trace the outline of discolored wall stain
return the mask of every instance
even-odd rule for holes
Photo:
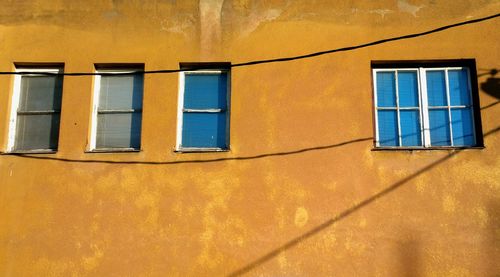
[[[182,154],[175,152],[179,74],[145,74],[141,138],[143,149],[136,153],[84,153],[88,142],[93,76],[65,77],[58,153],[32,156],[0,155],[0,276],[225,276],[234,275],[263,276],[497,276],[498,272],[500,172],[498,121],[500,111],[492,80],[498,59],[498,18],[413,39],[392,42],[358,50],[280,63],[231,68],[230,152]],[[212,61],[241,62],[298,55],[353,45],[416,32],[497,13],[500,9],[499,1],[429,1],[407,0],[394,1],[186,0],[55,1],[27,0],[4,2],[0,11],[0,71],[12,71],[16,62],[64,62],[66,72],[93,72],[95,63],[145,63],[145,70],[176,69],[181,62]],[[373,103],[370,61],[379,60],[461,59],[474,57],[478,70],[478,84],[485,148],[462,150],[373,151]],[[12,89],[12,76],[0,75],[0,150],[5,150]]]

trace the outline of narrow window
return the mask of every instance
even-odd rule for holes
[[[144,70],[140,67],[126,68],[120,67],[116,68],[104,67],[98,67],[97,73],[105,73],[95,77],[94,91],[92,128],[90,148],[91,151],[130,151],[139,150],[141,145],[142,97],[143,99],[143,74],[129,74],[123,75],[123,73],[131,73]]]
[[[473,102],[473,95],[478,93],[472,91],[471,78],[471,68],[466,66],[454,66],[444,67],[432,66],[408,67],[404,66],[392,68],[388,65],[373,69],[376,127],[376,147],[466,147],[481,146],[481,140],[476,137],[480,132],[480,124],[479,117],[473,110],[478,108],[478,104]]]
[[[7,150],[11,152],[21,152],[25,151],[34,152],[49,152],[56,151],[58,147],[59,128],[60,120],[63,76],[36,74],[37,72],[60,73],[63,71],[62,67],[49,67],[45,68],[31,67],[22,67],[15,70],[18,72],[26,72],[26,74],[16,75],[14,79],[14,86],[10,121],[8,145]],[[32,72],[35,74],[28,74]]]
[[[198,71],[189,71],[181,72],[180,77],[180,88],[179,103],[178,126],[177,150],[182,151],[219,151],[228,149],[229,104],[229,71],[226,69],[206,69]]]

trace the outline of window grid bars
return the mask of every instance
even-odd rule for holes
[[[476,129],[474,117],[474,107],[473,102],[474,100],[472,96],[471,77],[469,68],[465,68],[465,69],[467,73],[467,88],[469,93],[468,93],[470,101],[469,105],[470,109],[471,117],[472,121],[473,139],[473,143],[476,144],[477,142],[476,137],[476,133],[475,131]]]
[[[395,76],[394,81],[395,79],[395,84],[396,108],[396,113],[398,128],[398,146],[402,146],[401,129],[400,117],[399,104],[399,96],[398,77],[398,72],[397,70],[394,72]]]
[[[470,108],[470,113],[472,124],[472,130],[475,130],[475,125],[472,94],[470,78],[471,78],[469,68],[465,67],[424,68],[420,67],[418,68],[384,69],[374,69],[373,74],[375,93],[374,100],[376,107],[375,111],[376,129],[376,146],[380,147],[378,112],[380,110],[395,110],[397,114],[398,140],[399,146],[402,146],[400,115],[400,110],[419,110],[420,127],[421,135],[421,144],[425,147],[431,147],[429,114],[429,110],[442,109],[447,109],[448,113],[449,126],[450,130],[450,147],[454,147],[455,143],[453,137],[453,128],[451,112],[452,109],[463,109]],[[398,75],[399,71],[416,71],[417,75],[418,96],[419,104],[418,108],[410,107],[399,107],[399,98]],[[468,94],[470,101],[470,105],[451,105],[450,99],[449,74],[449,70],[467,70],[467,84]],[[429,106],[428,99],[427,80],[426,73],[429,71],[445,71],[446,100],[448,104],[445,106]],[[394,72],[395,76],[396,103],[396,107],[378,107],[377,76],[376,72]],[[473,132],[474,144],[476,143],[476,135],[474,131]]]
[[[448,73],[448,69],[445,69],[445,74],[446,94],[448,109],[447,107],[448,113],[449,124],[450,132],[450,138],[451,146],[454,146],[453,134],[452,125],[451,110],[450,105],[451,107],[450,97],[449,80]]]
[[[420,140],[421,145],[425,145],[425,138],[423,118],[424,117],[423,112],[422,102],[421,91],[421,85],[420,78],[421,80],[420,74],[421,76],[420,70],[416,69],[415,71],[417,75],[417,92],[418,104],[419,124],[420,134],[421,142]]]
[[[472,94],[470,78],[470,73],[469,68],[463,67],[453,67],[449,68],[434,68],[430,69],[420,68],[424,75],[429,71],[445,71],[446,98],[447,104],[446,106],[428,106],[427,110],[434,110],[445,109],[448,111],[448,115],[450,134],[450,141],[451,147],[455,146],[453,134],[453,125],[451,113],[451,109],[463,109],[470,108],[472,125],[472,131],[475,130],[475,124],[472,99]],[[467,86],[470,103],[469,105],[452,105],[451,103],[449,83],[449,70],[464,70],[464,68],[467,72]],[[473,132],[473,144],[477,143],[476,142],[476,135],[474,131]],[[429,145],[425,146],[432,146],[432,142],[430,140],[430,132],[429,135]],[[427,88],[425,85],[425,93],[427,96]]]
[[[427,80],[425,74],[424,68],[421,67],[417,69],[419,77],[419,85],[420,83],[419,92],[422,103],[422,108],[421,112],[423,120],[422,122],[423,134],[423,139],[422,143],[424,147],[431,147],[430,136],[430,122],[428,110],[429,110],[428,100],[427,87]]]
[[[376,72],[391,72],[395,74],[395,79],[394,83],[395,87],[396,107],[378,107],[377,95],[375,95],[375,102],[377,106],[375,115],[377,132],[376,133],[376,142],[377,146],[380,146],[379,136],[378,129],[378,115],[377,111],[381,110],[396,111],[396,115],[398,124],[398,146],[403,146],[401,133],[400,112],[401,110],[418,111],[419,117],[419,122],[420,136],[422,144],[424,140],[422,118],[422,102],[420,96],[421,95],[420,88],[420,82],[417,80],[418,92],[417,90],[419,103],[417,107],[400,107],[399,102],[398,72],[415,72],[419,80],[419,71],[414,69],[408,68],[409,69],[387,70],[375,70],[373,75],[376,82]],[[376,88],[376,83],[374,85]]]
[[[178,87],[179,85],[177,116],[177,129],[175,151],[186,152],[195,151],[223,151],[227,149],[216,147],[183,147],[182,142],[184,113],[221,113],[226,112],[226,146],[229,150],[229,109],[231,93],[230,92],[230,84],[231,80],[230,75],[230,70],[224,69],[205,69],[207,70],[184,71],[179,73],[179,80]],[[223,73],[227,74],[226,104],[228,108],[224,109],[188,109],[184,108],[184,103],[185,85],[186,75],[200,75],[223,74]]]

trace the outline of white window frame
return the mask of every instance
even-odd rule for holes
[[[178,102],[177,125],[177,131],[175,151],[180,152],[220,152],[229,151],[230,147],[230,110],[231,80],[231,73],[230,69],[205,69],[203,70],[193,70],[181,71],[179,74],[179,85]],[[227,76],[226,97],[226,135],[226,148],[212,147],[183,147],[182,144],[183,120],[183,112],[201,112],[218,113],[222,111],[221,109],[184,109],[185,75],[194,75],[213,74],[215,73],[221,74],[226,72]]]
[[[16,131],[17,125],[17,117],[19,105],[21,90],[21,81],[23,76],[41,76],[37,74],[16,74],[14,77],[13,91],[11,105],[9,120],[9,127],[8,134],[7,147],[6,152],[56,152],[58,149],[41,149],[27,150],[19,149],[15,150]],[[38,68],[16,68],[15,71],[20,73],[25,72],[29,72],[52,73],[57,74],[62,72],[63,68],[55,68],[53,67],[49,68],[45,68],[42,67]],[[59,127],[58,127],[60,132],[60,125]]]
[[[406,148],[455,148],[453,140],[453,132],[451,116],[451,109],[456,108],[470,108],[471,112],[471,116],[473,133],[473,144],[459,147],[473,147],[477,145],[476,123],[474,108],[474,100],[472,94],[470,69],[467,67],[405,67],[399,68],[373,68],[372,71],[374,108],[375,128],[376,138],[375,143],[377,148],[393,148],[397,149]],[[399,111],[406,108],[400,108],[399,104],[398,81],[397,76],[399,71],[410,71],[417,72],[419,111],[421,138],[422,146],[402,146],[400,119],[400,115]],[[428,94],[427,89],[427,80],[426,73],[429,71],[445,71],[446,94],[447,106],[434,106],[430,109],[447,109],[448,113],[450,133],[450,145],[442,146],[431,145],[431,141],[429,115]],[[398,134],[399,146],[380,146],[379,129],[378,110],[397,110]],[[450,102],[450,94],[448,78],[448,70],[463,70],[467,70],[467,77],[470,105],[456,105],[452,106]],[[396,107],[378,107],[377,97],[378,93],[377,88],[377,72],[395,72]],[[409,108],[409,110],[417,110],[414,108]]]
[[[91,123],[89,143],[88,150],[90,152],[117,152],[124,151],[133,152],[140,151],[140,149],[134,148],[125,148],[127,147],[119,148],[96,148],[97,135],[98,113],[100,95],[101,83],[101,75],[94,75],[94,88],[92,98],[92,106]],[[139,69],[133,69],[129,68],[125,69],[118,68],[114,69],[99,69],[94,72],[99,73],[132,73],[137,71]],[[134,112],[134,109],[130,109],[130,112]],[[142,120],[142,108],[141,110],[141,122]],[[141,125],[141,137],[142,135],[142,123]],[[142,92],[144,98],[144,87]],[[141,146],[142,144],[142,136],[141,138]],[[140,100],[143,101],[143,99]]]

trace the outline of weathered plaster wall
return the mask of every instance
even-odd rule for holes
[[[499,68],[499,18],[426,36],[348,52],[289,62],[232,69],[231,151],[226,153],[174,154],[178,81],[177,73],[145,76],[141,152],[125,154],[85,154],[89,129],[92,77],[67,77],[64,81],[63,104],[58,154],[29,157],[0,155],[0,276],[221,276],[244,272],[250,276],[493,276],[500,275],[500,151],[498,86],[485,86],[499,80],[488,71]],[[443,25],[498,13],[500,2],[484,0],[422,1],[348,1],[148,0],[81,1],[3,0],[0,4],[0,71],[12,71],[14,62],[65,62],[65,72],[92,72],[94,63],[145,63],[146,70],[178,68],[180,62],[207,61],[239,62],[302,54],[427,30]],[[455,59],[475,58],[479,72],[481,114],[486,148],[481,150],[373,152],[371,60]],[[5,150],[12,76],[1,75],[0,80],[0,146]],[[214,163],[199,161],[228,158]]]

